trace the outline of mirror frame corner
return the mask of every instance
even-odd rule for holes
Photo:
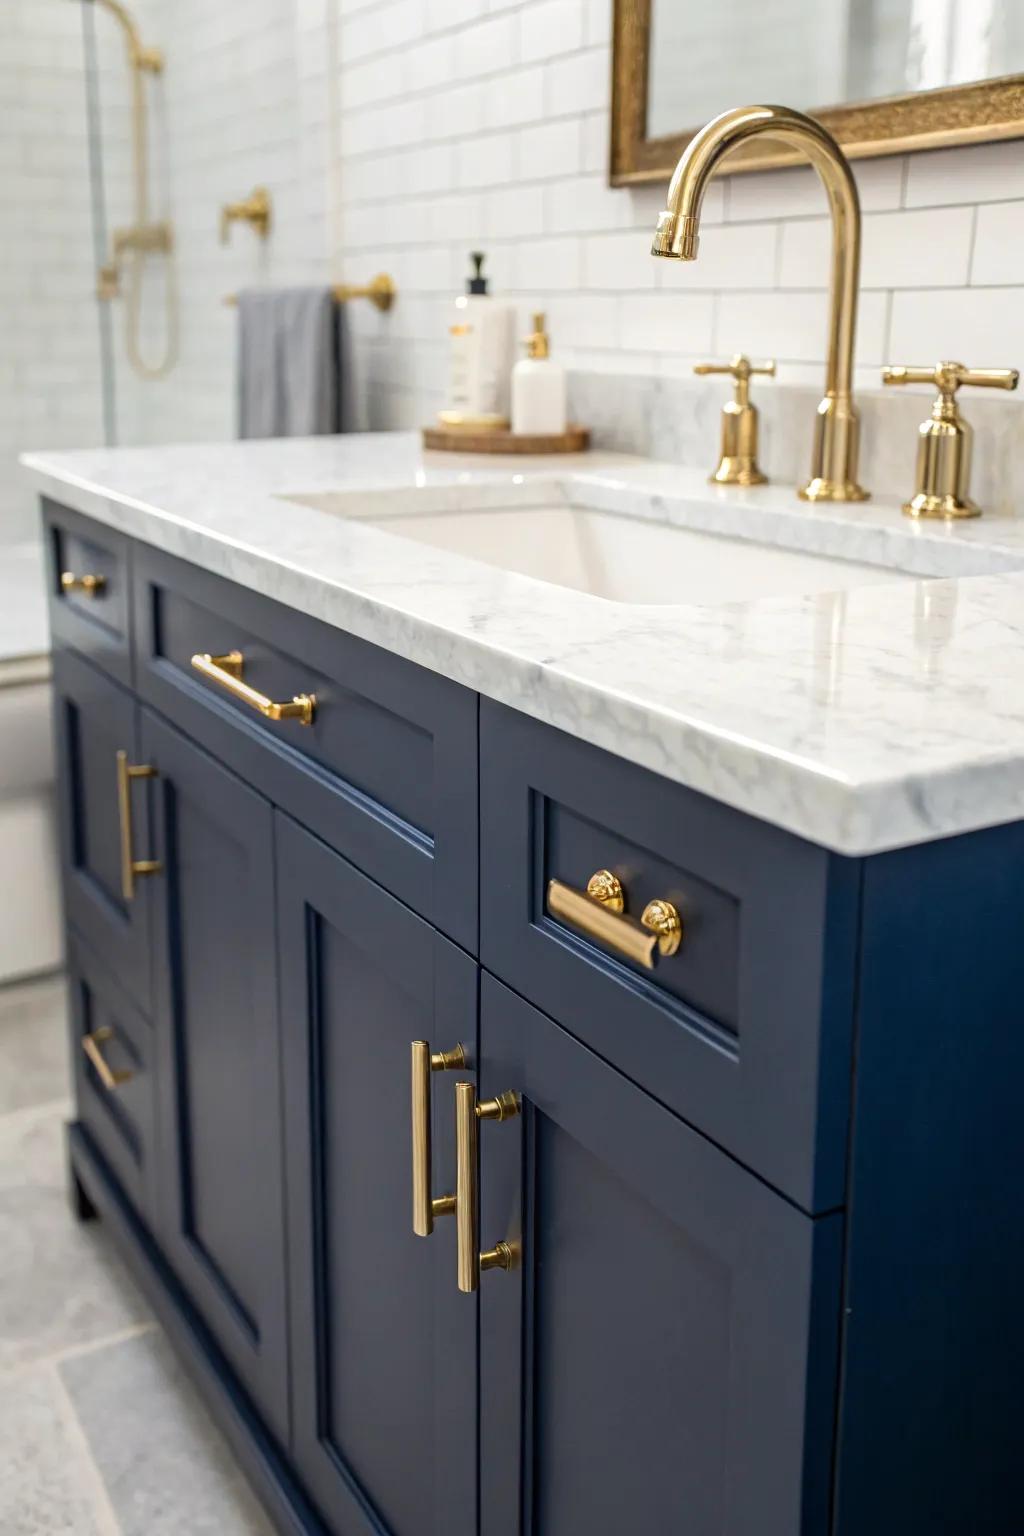
[[[878,100],[810,110],[835,136],[849,160],[1024,137],[1024,74],[1016,74],[923,92],[914,92]],[[612,91],[609,180],[611,186],[624,186],[667,179],[697,127],[654,140],[646,137],[648,69],[652,0],[613,0]],[[729,173],[795,164],[799,157],[769,143],[751,145],[730,159]]]

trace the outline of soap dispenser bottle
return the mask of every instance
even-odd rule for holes
[[[533,330],[525,339],[527,355],[516,364],[512,374],[512,432],[517,435],[556,436],[564,434],[566,429],[567,393],[565,369],[550,357],[550,341],[545,329],[545,314],[538,313],[533,315]]]
[[[456,297],[454,320],[450,327],[450,340],[448,408],[440,413],[440,421],[446,428],[479,430],[507,428],[509,412],[508,398],[514,322],[514,308],[488,295],[488,278],[483,273],[484,253],[474,252],[471,256],[474,271],[467,284],[467,292]]]

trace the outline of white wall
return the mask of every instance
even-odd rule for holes
[[[92,256],[81,19],[77,5],[48,0],[4,0],[0,42],[0,545],[36,535],[37,519],[32,497],[22,488],[16,455],[25,445],[81,446],[102,441],[102,416],[99,392],[99,334],[93,298],[95,276]]]

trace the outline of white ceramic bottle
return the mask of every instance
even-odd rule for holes
[[[440,413],[441,424],[452,428],[499,429],[507,427],[509,411],[508,397],[514,323],[514,308],[491,297],[488,292],[488,280],[483,274],[484,254],[475,251],[471,257],[475,271],[468,281],[466,294],[459,295],[455,302],[455,318],[450,330],[448,408]]]
[[[527,355],[515,364],[512,375],[512,432],[517,435],[558,436],[566,431],[567,391],[565,371],[561,364],[551,358],[549,338],[545,330],[545,317],[543,313],[533,315],[533,331],[525,340]]]

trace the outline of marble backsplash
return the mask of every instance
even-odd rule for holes
[[[631,375],[575,371],[569,375],[570,419],[590,427],[594,446],[714,470],[718,457],[721,407],[731,396],[729,380]],[[918,427],[928,416],[935,391],[914,388],[859,390],[855,396],[861,416],[860,479],[876,497],[904,500],[913,493]],[[1024,516],[1024,397],[966,389],[959,396],[962,412],[975,430],[971,494],[985,512]],[[796,484],[807,477],[815,413],[821,392],[812,386],[755,380],[754,399],[760,414],[760,465],[774,482]]]

